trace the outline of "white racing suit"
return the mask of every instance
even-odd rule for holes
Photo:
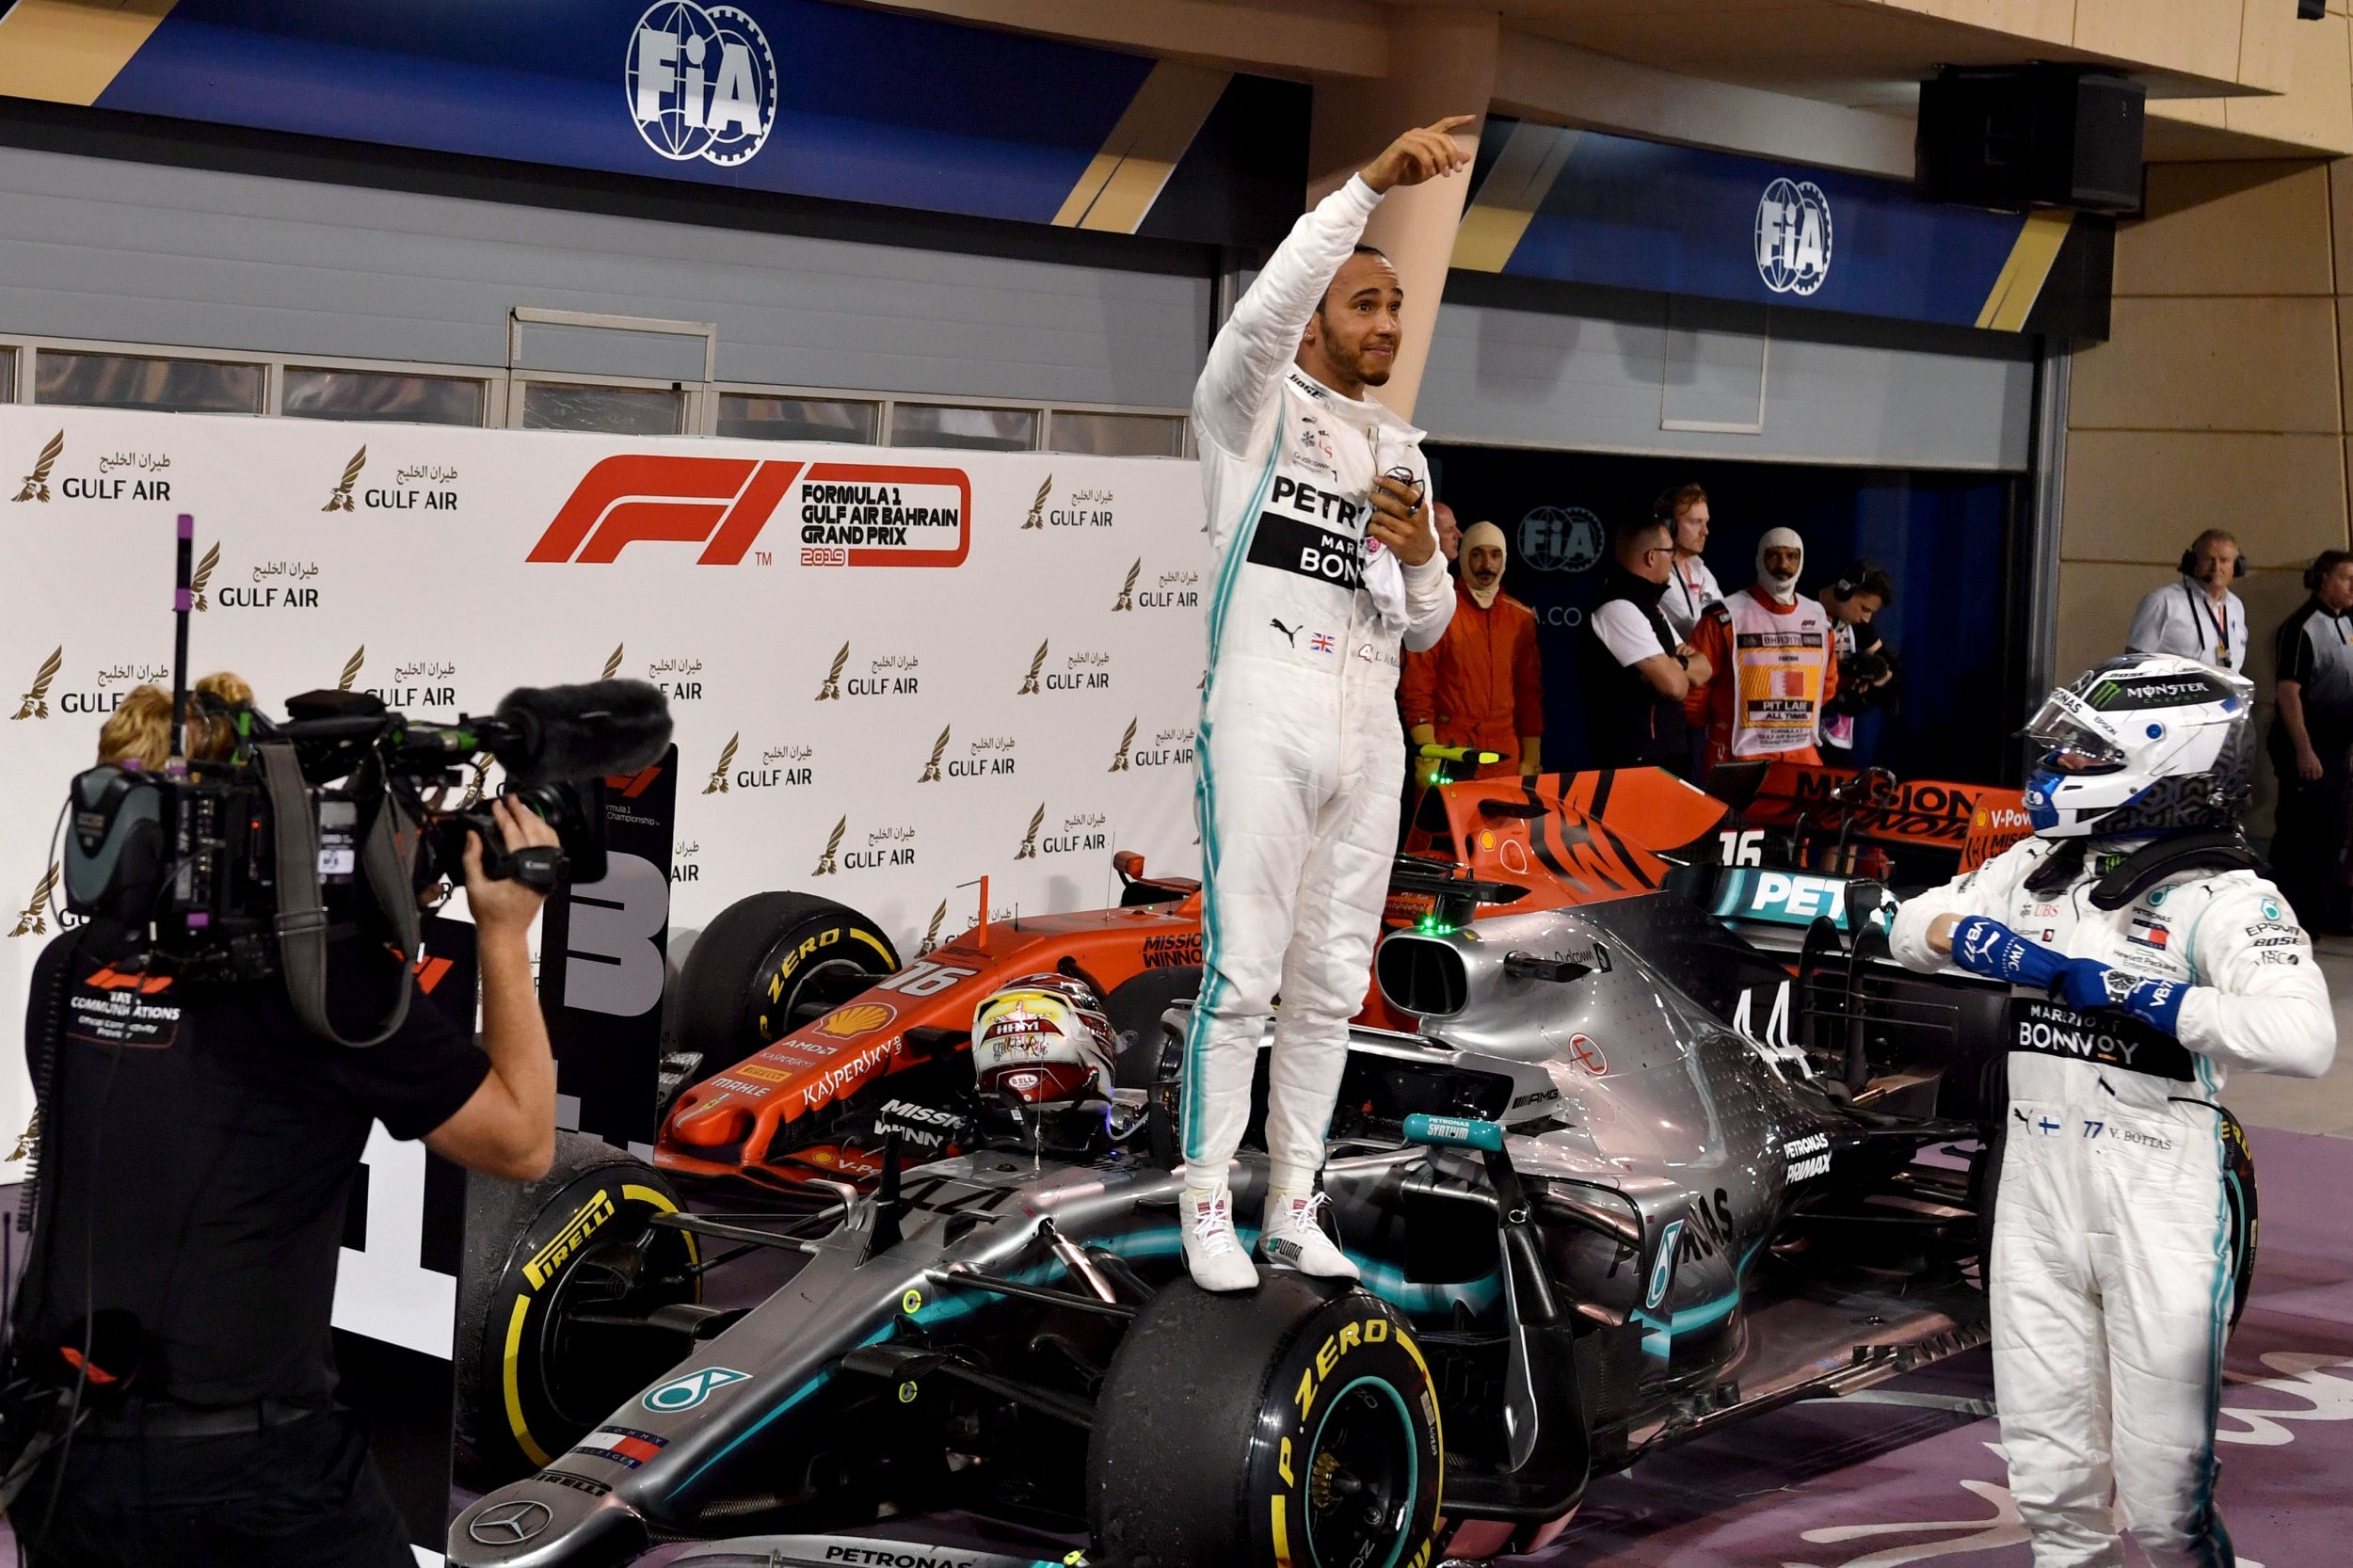
[[[2079,1015],[2038,991],[2020,990],[2011,1002],[2008,1117],[1989,1268],[1996,1392],[2012,1492],[2032,1537],[2035,1568],[2121,1565],[2117,1512],[2157,1568],[2230,1564],[2234,1558],[2215,1501],[2215,1434],[2223,1344],[2234,1288],[2219,1093],[2232,1068],[2313,1077],[2328,1070],[2336,1038],[2328,991],[2306,937],[2272,885],[2249,871],[2184,871],[2109,912],[2089,902],[2103,846],[2093,844],[2085,872],[2056,891],[2037,894],[2024,884],[2056,844],[2029,838],[1973,873],[1901,905],[1890,937],[1897,957],[1915,970],[1945,967],[1926,944],[1929,922],[1941,914],[1984,915],[2054,952],[2142,977],[2185,983],[2174,1040],[2152,1025],[2107,1010]]]
[[[1220,1186],[1249,1116],[1253,1073],[1266,1019],[1280,988],[1266,1137],[1277,1172],[1304,1183],[1322,1163],[1325,1131],[1345,1055],[1347,1021],[1362,1005],[1395,845],[1404,753],[1395,699],[1401,640],[1360,584],[1376,463],[1410,467],[1427,489],[1418,432],[1375,401],[1344,398],[1293,366],[1302,335],[1380,199],[1356,177],[1297,222],[1213,343],[1193,408],[1216,569],[1209,609],[1209,664],[1196,757],[1196,815],[1204,852],[1204,982],[1186,1046],[1183,1144],[1192,1183]],[[1438,642],[1455,604],[1442,555],[1404,570],[1405,646],[1418,651]]]

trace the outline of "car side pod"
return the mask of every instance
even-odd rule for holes
[[[1479,1152],[1494,1194],[1504,1269],[1508,1359],[1505,1405],[1507,1462],[1499,1472],[1468,1471],[1448,1477],[1445,1511],[1452,1516],[1544,1523],[1565,1513],[1580,1501],[1591,1472],[1590,1433],[1577,1371],[1576,1318],[1561,1309],[1546,1271],[1529,1201],[1505,1149],[1504,1128],[1495,1121],[1415,1114],[1404,1119],[1403,1133],[1410,1144]]]

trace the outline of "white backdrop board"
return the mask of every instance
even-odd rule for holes
[[[1157,872],[1197,872],[1191,786],[1208,548],[1195,465],[1188,461],[801,445],[0,407],[0,1006],[15,1020],[50,914],[51,837],[68,776],[90,761],[102,717],[139,680],[169,681],[173,517],[193,513],[203,609],[193,616],[192,674],[234,668],[274,714],[294,692],[342,683],[433,720],[490,709],[509,688],[624,676],[655,680],[670,694],[681,760],[671,923],[696,929],[731,900],[766,888],[799,888],[840,899],[880,921],[909,954],[968,925],[984,873],[999,913],[1070,909],[1115,901],[1111,852],[1140,849]],[[0,1054],[0,1129],[22,1128],[31,1110],[13,1023]]]

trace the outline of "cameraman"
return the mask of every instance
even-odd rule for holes
[[[1855,766],[1857,718],[1875,707],[1895,705],[1895,655],[1874,625],[1875,616],[1894,602],[1893,584],[1886,571],[1868,560],[1857,560],[1818,589],[1819,600],[1831,618],[1838,664],[1837,694],[1825,705],[1821,731],[1824,761],[1836,766]]]
[[[407,1531],[371,1459],[361,1417],[335,1404],[329,1323],[348,1192],[373,1121],[478,1173],[519,1182],[543,1175],[553,1157],[554,1069],[525,944],[542,895],[516,881],[484,878],[479,839],[467,840],[463,865],[482,977],[481,1048],[417,993],[397,1033],[374,1048],[344,1048],[305,1032],[280,979],[200,985],[95,948],[91,926],[62,935],[36,961],[28,1019],[28,1047],[51,1019],[63,1020],[42,1104],[37,1223],[14,1318],[17,1371],[62,1387],[83,1419],[47,1456],[9,1512],[35,1568],[104,1568],[162,1563],[245,1568],[412,1568]],[[143,687],[107,723],[101,755],[152,769],[163,764],[171,698]],[[386,965],[345,940],[329,961],[331,1013],[356,1019],[381,1015]],[[136,1020],[109,1043],[78,1036],[74,1003],[128,988],[139,993]],[[504,799],[492,808],[507,849],[557,842],[551,826]],[[217,712],[190,713],[190,750],[200,759],[225,755],[234,737]],[[216,675],[199,687],[232,702],[244,684]]]

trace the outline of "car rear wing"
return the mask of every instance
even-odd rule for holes
[[[1850,839],[1897,848],[1954,853],[1964,873],[1994,856],[2032,830],[2018,789],[1929,779],[1898,780],[1883,770],[1851,770],[1807,764],[1774,761],[1726,763],[1710,772],[1707,791],[1737,808],[1750,826],[1788,830],[1797,835],[1844,831]]]

